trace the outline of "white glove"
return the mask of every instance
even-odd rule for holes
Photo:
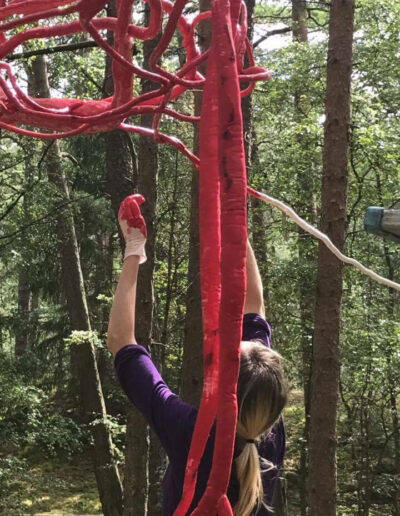
[[[147,238],[147,231],[146,224],[139,207],[145,201],[144,197],[139,194],[127,196],[121,204],[118,215],[118,221],[126,243],[124,259],[132,255],[140,256],[139,264],[144,263],[147,259],[145,250],[145,246]]]

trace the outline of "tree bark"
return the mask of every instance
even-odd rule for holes
[[[30,277],[27,265],[27,259],[25,250],[22,250],[22,262],[18,280],[18,317],[17,322],[18,326],[15,330],[15,357],[22,357],[32,345],[30,341],[31,326],[32,294],[29,278]],[[25,221],[30,220],[30,215],[31,195],[29,191],[30,185],[33,179],[34,173],[34,155],[37,144],[32,139],[28,139],[24,143],[25,162],[24,165],[25,194],[23,198],[23,212]]]
[[[250,170],[252,159],[254,130],[253,132],[253,110],[252,95],[248,95],[242,98],[243,131],[244,135],[245,149],[247,173],[248,177],[250,176]],[[247,12],[247,36],[251,44],[252,43],[254,34],[254,18],[255,0],[246,0]],[[244,66],[248,66],[247,54]]]
[[[157,187],[156,180],[158,165],[157,157],[158,149],[157,144],[151,139],[140,136],[137,160],[130,135],[121,131],[114,131],[105,134],[107,173],[107,188],[114,212],[117,216],[120,203],[128,195],[132,194],[136,188],[147,200],[141,208],[147,227],[148,235],[146,247],[147,262],[141,266],[138,279],[135,334],[139,343],[150,348],[153,313],[153,277],[155,257],[155,229],[154,225]],[[148,425],[142,415],[133,406],[128,406],[127,428],[125,456],[124,495],[124,516],[132,516],[153,514],[152,507],[159,498],[159,491],[155,494],[153,486],[158,487],[160,479],[155,470],[154,464],[149,473],[149,448],[153,451],[153,460],[160,460],[163,453],[154,437],[150,448]],[[106,65],[105,90],[109,96],[114,93],[111,70],[112,62],[107,58]],[[155,41],[144,41],[144,66],[146,67],[149,56],[155,45]],[[141,126],[152,126],[152,115],[142,115]],[[116,5],[113,0],[108,6],[108,13],[112,16],[116,16]],[[151,90],[155,84],[143,83],[143,92]],[[113,35],[111,30],[108,35],[108,42],[113,45]],[[145,17],[149,17],[149,8],[145,5]],[[121,249],[124,250],[124,242],[120,232]]]
[[[300,43],[307,43],[308,41],[307,13],[307,0],[292,0],[292,21],[293,41]]]
[[[273,503],[274,509],[274,516],[288,516],[287,493],[286,494],[287,488],[287,483],[286,478],[282,477],[279,475],[276,480],[275,484],[274,493]]]
[[[258,198],[252,197],[248,200],[251,206],[251,221],[252,245],[262,277],[266,277],[267,267],[267,245],[265,225],[265,205]],[[243,130],[245,149],[247,177],[251,179],[253,168],[257,168],[259,164],[258,153],[258,148],[253,120],[253,103],[252,94],[242,98]],[[247,36],[251,44],[254,37],[254,18],[255,0],[246,0],[247,12],[247,25],[248,23]],[[264,299],[267,300],[268,296],[268,287],[264,281]],[[246,55],[245,66],[249,64]]]
[[[147,231],[147,241],[146,246],[147,262],[140,267],[137,291],[137,338],[140,343],[151,349],[153,359],[160,372],[163,372],[165,355],[161,346],[152,346],[154,307],[154,291],[153,280],[155,263],[156,233],[157,229],[155,223],[157,199],[158,149],[157,143],[152,139],[141,135],[139,139],[138,156],[138,191],[145,197],[146,201],[140,208],[146,221]],[[148,477],[149,481],[148,490],[148,514],[152,516],[161,515],[161,508],[160,498],[165,452],[157,436],[150,429],[149,438]],[[159,36],[154,39],[145,41],[143,47],[144,66],[147,70],[150,56],[158,42]],[[145,114],[141,116],[141,127],[152,127],[153,115]],[[159,86],[149,81],[143,81],[142,88],[142,94],[151,91]],[[150,16],[149,4],[145,4],[145,23],[148,23]]]
[[[17,323],[18,325],[15,330],[15,356],[18,358],[24,356],[29,347],[30,318],[32,293],[30,288],[29,279],[29,275],[25,268],[25,264],[22,264],[22,269],[19,274],[18,283],[18,316]]]
[[[136,408],[131,405],[127,407],[127,428],[125,440],[125,457],[124,480],[124,516],[135,516],[139,514],[147,515],[148,497],[148,462],[149,444],[148,427],[144,418]]]
[[[336,514],[336,486],[337,482],[336,455],[337,436],[336,429],[339,381],[339,343],[343,265],[321,242],[318,252],[317,289],[315,316],[315,325],[312,396],[310,414],[310,447],[309,504],[311,516],[332,516]],[[352,59],[352,50],[354,26],[354,0],[333,0],[330,14],[327,76],[325,137],[323,159],[322,204],[321,210],[322,218],[321,228],[339,249],[344,249],[346,225],[346,203],[348,168],[348,161]]]
[[[199,228],[199,185],[198,170],[193,167],[192,172],[190,224],[188,280],[188,287],[186,299],[186,312],[184,342],[182,372],[181,395],[184,400],[194,406],[198,406],[201,398],[203,377],[203,358],[202,349],[203,345],[201,299],[200,282],[200,258],[199,253],[200,249]],[[204,20],[198,26],[198,43],[202,51],[210,46],[211,40],[211,25],[210,20]],[[195,105],[195,115],[201,115],[202,94],[196,91],[194,95]],[[193,146],[195,154],[199,154],[199,125],[194,126],[194,141]],[[199,7],[200,12],[211,10],[211,0],[200,0]],[[204,72],[204,67],[199,70]]]
[[[316,263],[316,247],[309,234],[298,227],[298,242],[299,264],[300,269],[298,277],[299,304],[301,320],[301,327],[302,379],[304,398],[304,419],[303,438],[300,445],[299,486],[301,516],[306,516],[308,512],[307,495],[308,463],[309,424],[310,410],[310,387],[312,371],[312,347],[314,328],[315,278],[314,270]],[[301,155],[306,157],[297,161],[297,190],[299,200],[296,207],[298,212],[310,223],[315,224],[316,215],[313,203],[313,194],[312,167],[307,157],[307,136],[300,130],[297,135],[297,141],[301,151]],[[294,42],[303,45],[308,45],[307,5],[305,0],[292,0],[292,21],[293,29],[292,36]],[[300,85],[294,95],[294,118],[302,128],[310,108],[307,88]]]
[[[120,516],[122,512],[122,495],[120,479],[106,422],[106,414],[100,381],[97,368],[93,343],[90,337],[85,337],[77,344],[73,344],[71,350],[73,361],[76,365],[79,378],[81,396],[88,424],[92,432],[94,443],[94,467],[103,513],[108,516]],[[62,272],[62,282],[69,315],[71,329],[87,331],[91,330],[73,217],[72,210],[68,206],[57,217],[57,236]],[[53,184],[57,196],[63,199],[69,199],[69,193],[61,162],[60,150],[58,141],[54,141],[47,155],[47,169],[49,182]],[[34,59],[29,75],[30,93],[38,97],[50,97],[46,63],[43,56]]]

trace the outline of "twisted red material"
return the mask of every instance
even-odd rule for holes
[[[190,89],[200,89],[204,87],[204,78],[196,68],[207,58],[208,52],[201,54],[195,43],[194,29],[201,19],[208,17],[211,13],[202,13],[191,21],[181,14],[187,0],[177,0],[174,4],[168,0],[145,0],[150,6],[150,20],[147,28],[131,23],[134,0],[117,0],[118,14],[116,18],[101,15],[107,0],[82,0],[73,2],[64,0],[3,0],[0,4],[0,59],[5,59],[17,47],[33,39],[51,38],[83,32],[88,32],[94,40],[113,60],[114,96],[100,100],[68,99],[30,99],[18,85],[16,77],[7,62],[0,62],[0,127],[17,132],[20,125],[26,125],[44,130],[39,132],[27,128],[23,134],[44,138],[62,138],[81,133],[95,133],[116,128],[128,118],[146,112],[156,113],[154,128],[156,137],[162,114],[186,121],[197,122],[196,117],[177,112],[166,105]],[[237,51],[239,72],[243,79],[251,84],[242,91],[247,95],[257,79],[269,77],[263,69],[255,67],[250,45],[246,41],[246,18],[243,6],[235,42]],[[132,55],[133,38],[145,40],[154,38],[161,30],[162,18],[165,13],[170,16],[160,41],[150,57],[150,70],[145,70],[133,62]],[[162,68],[159,63],[177,28],[181,32],[187,60],[182,68],[172,73]],[[133,82],[135,76],[159,83],[160,87],[154,91],[134,96]],[[100,33],[105,30],[114,31],[115,47],[110,46]],[[248,54],[250,67],[243,69],[243,59],[245,50]],[[64,21],[66,15],[75,15],[75,20]]]
[[[251,92],[257,80],[269,78],[269,73],[254,64],[251,46],[247,38],[247,15],[245,5],[241,0],[213,0],[212,11],[198,14],[191,21],[182,14],[187,0],[145,0],[150,6],[150,20],[147,28],[132,24],[133,0],[117,0],[117,18],[100,15],[107,2],[103,0],[68,1],[64,0],[0,0],[0,60],[4,58],[18,46],[31,39],[49,38],[86,31],[113,60],[114,96],[101,100],[57,99],[31,99],[19,86],[16,77],[8,62],[0,62],[0,127],[25,135],[51,139],[68,137],[81,133],[94,133],[117,128],[155,138],[157,142],[170,144],[190,159],[200,170],[200,211],[201,279],[204,343],[204,380],[203,393],[188,459],[182,498],[174,516],[186,516],[193,499],[198,469],[212,425],[217,419],[216,436],[212,468],[205,493],[192,514],[197,516],[214,515],[228,516],[233,514],[226,492],[231,470],[237,415],[236,391],[244,298],[247,225],[246,218],[246,175],[242,130],[241,97]],[[177,138],[160,132],[159,128],[163,115],[187,122],[200,122],[200,159]],[[159,42],[149,60],[150,70],[145,70],[132,61],[133,38],[145,40],[154,38],[160,31],[164,14],[168,15],[168,21]],[[186,57],[184,65],[174,73],[161,67],[162,59],[177,28],[182,34]],[[176,111],[170,104],[186,91],[193,89],[204,89],[202,114],[200,118]],[[194,31],[200,21],[211,17],[213,32],[211,48],[201,53],[196,45]],[[159,89],[134,96],[134,75],[159,83]],[[126,119],[143,113],[153,113],[153,128],[145,128],[125,123]],[[100,33],[106,29],[114,32],[114,47],[110,46]],[[199,65],[207,61],[207,73],[205,79],[198,69]],[[249,66],[244,69],[244,58],[246,54]],[[8,35],[16,27],[19,32]],[[23,124],[37,129],[23,128]],[[68,22],[62,20],[68,14]]]

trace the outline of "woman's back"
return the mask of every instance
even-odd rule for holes
[[[182,448],[186,452],[177,460],[170,459],[163,481],[163,516],[169,516],[173,514],[181,498],[187,456],[189,449],[191,437],[191,433],[187,432],[189,438],[181,441]],[[268,436],[264,437],[257,446],[260,457],[265,458],[275,464],[282,464],[285,445],[285,436],[283,423],[281,419]],[[215,435],[215,427],[213,427],[199,468],[195,494],[193,501],[188,514],[197,506],[205,490],[211,469]],[[277,477],[278,470],[274,468],[263,474],[263,482],[266,504],[271,506],[273,501],[274,484]],[[231,475],[227,494],[232,506],[237,503],[239,495],[239,484],[235,467],[232,467]],[[261,507],[255,515],[264,516],[272,514],[265,507]],[[193,430],[198,410],[194,409],[194,417],[189,419]],[[233,460],[240,454],[240,449],[236,445]]]
[[[158,436],[169,458],[169,464],[163,480],[163,516],[171,516],[176,508],[181,497],[186,463],[197,414],[196,408],[184,402],[170,390],[156,369],[147,350],[140,345],[127,345],[116,354],[115,365],[119,380],[125,392],[132,402],[144,415]],[[282,464],[285,448],[285,436],[283,423],[281,418],[269,434],[260,439],[257,448],[260,456],[278,467]],[[243,340],[257,340],[270,347],[270,328],[266,320],[256,314],[245,314],[243,324]],[[215,434],[215,428],[212,428],[199,469],[194,500],[191,509],[196,506],[205,489],[211,468]],[[268,505],[272,504],[274,483],[278,470],[274,468],[262,474],[265,501]],[[239,484],[236,474],[236,468],[233,466],[228,491],[228,496],[233,507],[239,498]],[[241,453],[240,446],[237,442],[234,453],[234,459]],[[270,514],[263,506],[257,513],[259,516]]]

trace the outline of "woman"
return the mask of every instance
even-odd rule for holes
[[[265,318],[261,279],[252,248],[248,242],[247,265],[247,290],[245,303],[238,389],[238,401],[239,411],[233,464],[228,491],[228,496],[233,507],[235,516],[266,515],[270,513],[277,468],[282,464],[285,445],[285,436],[281,413],[286,402],[286,392],[279,354],[270,349],[270,327]],[[163,482],[163,516],[172,516],[181,498],[186,461],[197,414],[196,408],[184,402],[168,388],[155,367],[147,350],[135,342],[135,307],[136,287],[139,265],[145,261],[146,225],[138,207],[145,200],[139,195],[133,195],[126,198],[120,206],[119,221],[126,243],[125,258],[111,311],[108,333],[108,347],[115,357],[115,365],[119,381],[130,400],[144,415],[160,439],[170,461]],[[205,489],[211,466],[215,435],[215,426],[211,432],[199,470],[194,499],[188,514],[195,508]]]

